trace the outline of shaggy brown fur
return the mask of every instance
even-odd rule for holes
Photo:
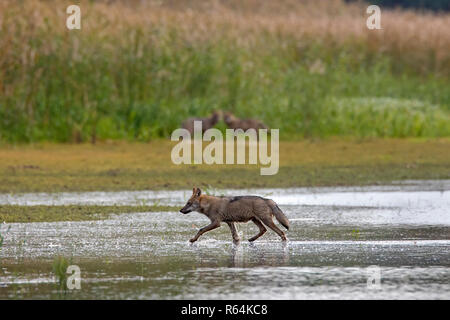
[[[214,111],[212,115],[209,117],[204,118],[196,117],[192,117],[185,120],[182,124],[182,128],[186,129],[190,132],[191,136],[194,134],[194,121],[201,121],[202,123],[202,133],[216,125],[220,119],[220,114],[218,111]]]
[[[245,131],[249,129],[255,129],[258,134],[258,129],[268,129],[268,128],[265,124],[260,121],[256,119],[239,119],[229,112],[224,113],[224,121],[227,125],[230,128],[235,130],[237,129],[241,129]]]

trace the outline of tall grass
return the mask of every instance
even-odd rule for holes
[[[239,116],[260,118],[272,128],[280,128],[281,138],[340,135],[353,136],[450,136],[450,15],[419,14],[405,11],[382,11],[382,30],[369,31],[365,25],[365,8],[357,4],[345,4],[340,1],[229,1],[225,2],[191,1],[187,4],[176,2],[81,2],[82,29],[69,31],[65,27],[66,8],[73,1],[7,1],[0,2],[0,141],[12,142],[49,141],[76,142],[103,139],[126,139],[146,141],[158,137],[168,137],[185,117],[206,115],[215,109],[231,110]]]
[[[61,256],[55,256],[52,265],[52,269],[56,279],[56,286],[58,290],[58,292],[66,292],[68,288],[67,287],[67,269],[69,265],[69,262],[65,257]]]

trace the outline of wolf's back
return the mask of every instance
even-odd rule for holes
[[[275,217],[285,228],[289,230],[289,221],[287,218],[278,206],[274,201],[269,199],[269,200],[266,202],[271,209]]]

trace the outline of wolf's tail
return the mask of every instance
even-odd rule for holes
[[[268,200],[267,203],[268,205],[271,209],[275,217],[285,228],[289,230],[289,221],[287,218],[278,206],[273,200]]]

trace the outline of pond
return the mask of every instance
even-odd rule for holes
[[[276,234],[270,230],[253,244],[245,241],[259,231],[254,224],[238,224],[241,241],[238,245],[232,243],[229,228],[225,225],[204,235],[193,245],[187,240],[209,221],[199,213],[159,212],[116,215],[107,220],[74,222],[9,223],[0,229],[4,239],[0,254],[0,299],[223,299],[450,299],[450,181],[408,181],[389,186],[234,190],[213,190],[213,194],[254,194],[271,198],[277,202],[291,222],[287,243],[281,242]],[[105,204],[166,204],[182,206],[192,191],[99,192],[50,194],[0,194],[0,204]],[[52,266],[55,256],[64,256],[69,264],[79,266],[81,274],[81,289],[62,291],[57,288]],[[379,282],[367,281],[379,276]]]

